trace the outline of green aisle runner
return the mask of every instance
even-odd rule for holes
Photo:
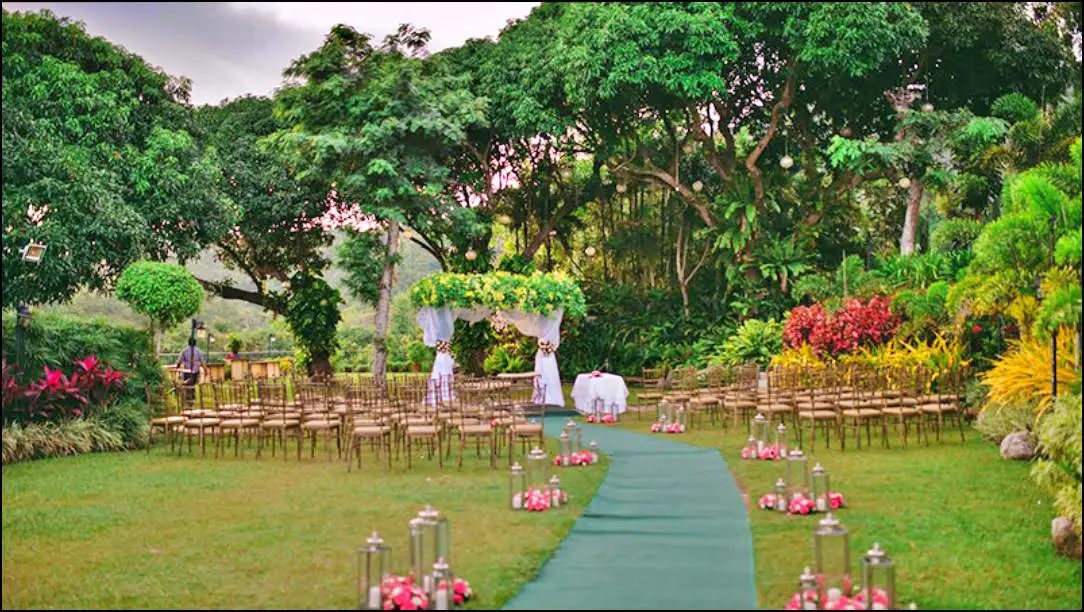
[[[602,450],[613,454],[609,472],[592,502],[534,581],[528,583],[504,609],[548,609],[577,610],[610,609],[751,609],[756,607],[751,538],[747,516],[737,487],[718,451],[678,443],[679,436],[641,434],[612,428],[585,426],[584,440],[596,439]],[[547,418],[547,434],[559,434],[562,418]]]

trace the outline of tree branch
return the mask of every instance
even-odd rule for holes
[[[778,130],[779,120],[783,110],[789,107],[793,100],[797,79],[796,66],[792,59],[788,64],[788,74],[782,95],[772,108],[771,117],[767,131],[750,154],[746,159],[745,165],[754,182],[755,194],[755,201],[758,205],[764,198],[764,188],[761,170],[757,166],[757,161],[766,149]]]

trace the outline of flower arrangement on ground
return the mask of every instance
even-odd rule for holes
[[[388,575],[384,580],[381,587],[382,601],[382,609],[387,610],[429,610],[431,600],[422,587],[416,584],[413,577],[407,576]],[[469,582],[459,578],[454,578],[452,582],[452,600],[456,606],[462,605],[474,598],[473,591]],[[437,590],[448,591],[448,585],[446,581],[441,581],[437,586]]]
[[[742,459],[774,461],[785,459],[786,453],[786,446],[781,447],[773,444],[771,445],[765,445],[758,450],[747,446],[742,448],[740,455]]]
[[[594,424],[613,424],[617,422],[615,414],[609,413],[599,415],[588,415],[586,422]]]
[[[686,429],[684,424],[676,422],[667,423],[663,422],[656,422],[651,425],[651,433],[661,433],[676,434],[685,433]]]
[[[588,450],[582,450],[577,452],[554,456],[553,465],[557,467],[582,467],[592,465],[598,461],[597,455]]]

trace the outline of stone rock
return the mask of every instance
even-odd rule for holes
[[[1071,520],[1066,517],[1057,517],[1052,522],[1052,537],[1056,555],[1081,559],[1082,551],[1082,542],[1080,534],[1077,533]]]
[[[1033,458],[1036,450],[1036,442],[1030,433],[1026,431],[1018,431],[1010,434],[1003,439],[1000,446],[1000,453],[1003,458],[1015,460],[1029,460]]]

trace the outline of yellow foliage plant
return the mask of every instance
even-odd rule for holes
[[[776,367],[784,367],[821,368],[826,367],[826,363],[812,350],[811,346],[807,343],[798,348],[788,348],[773,357],[771,361],[771,366]]]
[[[1037,417],[1042,416],[1052,403],[1051,390],[1051,351],[1049,343],[1032,339],[1017,343],[994,364],[993,368],[982,375],[983,382],[989,389],[988,406],[1013,403],[1034,405]],[[1080,367],[1075,354],[1075,334],[1066,328],[1059,335],[1057,346],[1058,362],[1058,395],[1066,392],[1080,385]]]

